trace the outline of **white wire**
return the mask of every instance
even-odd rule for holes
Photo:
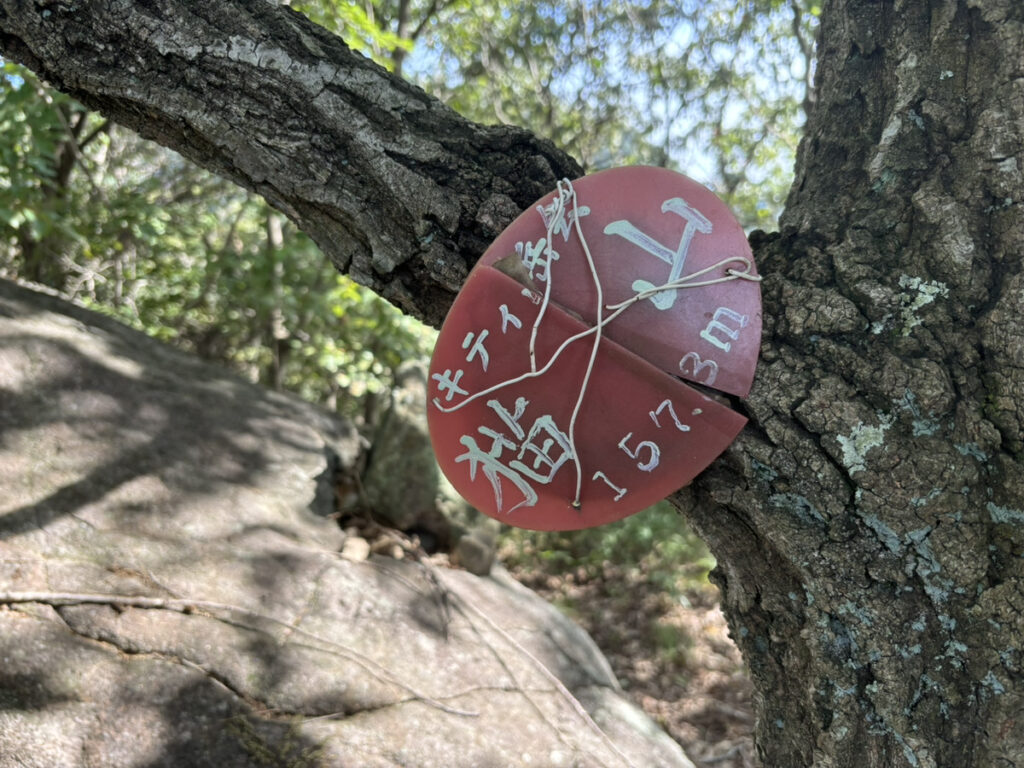
[[[581,509],[582,467],[575,443],[575,426],[591,377],[599,346],[602,338],[604,305],[603,300],[603,287],[597,272],[589,246],[583,233],[578,212],[578,206],[576,193],[570,182],[568,182],[571,195],[575,225],[595,286],[597,297],[596,319],[594,340],[587,366],[574,409],[571,416],[568,437],[576,472],[576,491],[572,506],[576,511]]]
[[[435,407],[443,413],[452,413],[481,398],[523,381],[544,375],[554,364],[568,346],[592,334],[595,336],[587,366],[569,424],[568,441],[576,471],[576,491],[572,506],[577,510],[581,509],[582,467],[575,443],[575,426],[592,374],[604,328],[630,307],[647,298],[666,291],[707,286],[740,279],[759,283],[762,278],[752,273],[753,264],[750,259],[740,256],[728,257],[698,271],[657,286],[650,287],[621,302],[608,305],[603,304],[603,287],[580,223],[577,194],[570,180],[564,179],[557,184],[551,215],[547,220],[545,254],[548,259],[545,291],[541,306],[532,328],[529,346],[530,368],[528,372],[496,384],[472,395],[453,406],[442,406],[438,397],[432,400]],[[552,287],[552,266],[554,223],[561,220],[567,199],[572,201],[574,224],[597,291],[597,305],[595,325],[564,340],[541,369],[537,368],[535,350],[538,331],[549,304]],[[725,268],[725,276],[697,282],[693,280],[720,268]],[[732,263],[742,264],[742,271],[725,266]],[[603,316],[604,310],[610,310],[611,314]]]
[[[443,406],[437,397],[432,401],[442,413],[452,413],[478,399],[517,383],[544,375],[569,345],[590,335],[614,321],[627,309],[642,299],[663,291],[704,285],[705,283],[677,285],[687,279],[681,278],[676,281],[672,281],[646,290],[622,302],[604,308],[615,310],[602,321],[600,327],[596,325],[565,339],[545,365],[536,371],[529,371],[521,375],[496,384],[472,395],[453,406]],[[730,269],[731,276],[709,281],[707,285],[737,279],[745,279],[757,282],[761,280],[760,276],[736,272]],[[749,265],[750,261],[742,257],[732,257],[719,262],[716,266],[733,261],[744,261]]]
[[[565,201],[563,183],[569,184],[569,191],[574,195],[571,183],[565,179],[558,182],[556,189],[556,197],[552,204],[552,210],[546,225],[546,238],[544,252],[547,259],[547,267],[545,271],[545,283],[544,296],[539,311],[532,328],[529,347],[531,370],[536,372],[536,363],[535,348],[538,330],[549,306],[553,280],[552,267],[555,254],[552,245],[554,230],[554,222],[560,220],[565,210]]]
[[[626,307],[664,291],[707,286],[742,279],[754,282],[760,282],[762,278],[751,273],[754,264],[746,257],[735,256],[723,259],[716,263],[698,271],[681,277],[663,284],[646,289],[623,301],[612,305],[607,305],[606,309],[615,310]],[[726,275],[721,277],[699,282],[693,282],[694,278],[701,276],[733,262],[738,262],[743,264],[745,268],[743,272],[732,269],[725,269]]]

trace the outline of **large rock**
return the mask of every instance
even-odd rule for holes
[[[453,559],[466,569],[479,575],[486,575],[494,562],[499,523],[476,510],[461,498],[444,476],[433,453],[427,421],[427,368],[416,360],[405,364],[396,371],[396,385],[392,391],[389,404],[379,419],[373,432],[372,446],[362,480],[365,501],[371,506],[373,516],[398,529],[428,536],[441,548],[452,552]]]
[[[509,766],[692,766],[678,747],[622,696],[607,664],[585,633],[500,570],[487,579],[421,562],[373,557],[357,563],[340,557],[345,535],[330,518],[334,493],[359,451],[355,432],[307,404],[256,388],[87,311],[0,280],[0,756],[0,768],[207,766],[307,766],[489,768]]]

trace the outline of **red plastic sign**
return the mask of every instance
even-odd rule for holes
[[[662,168],[633,167],[610,170],[564,184],[524,213],[499,236],[474,268],[443,326],[431,363],[428,416],[434,449],[447,478],[472,505],[505,523],[540,530],[576,530],[615,521],[653,504],[692,480],[736,437],[746,419],[675,377],[741,396],[749,391],[756,363],[761,326],[759,279],[743,231],[721,200],[690,179]]]

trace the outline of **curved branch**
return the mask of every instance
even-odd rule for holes
[[[485,127],[469,122],[433,98],[350,50],[342,41],[290,9],[268,1],[225,0],[198,4],[185,0],[86,0],[39,3],[28,0],[0,0],[0,54],[22,62],[87,106],[180,153],[209,170],[262,195],[312,237],[338,268],[428,323],[439,324],[465,276],[485,247],[518,212],[553,187],[559,178],[579,175],[579,164],[552,145],[514,127]]]

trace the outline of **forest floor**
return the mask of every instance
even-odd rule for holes
[[[560,608],[589,632],[608,659],[623,688],[644,711],[661,725],[681,746],[697,767],[751,768],[755,766],[752,735],[754,721],[751,704],[751,686],[720,609],[717,589],[709,584],[691,587],[682,597],[673,598],[652,583],[639,568],[622,569],[606,564],[598,573],[582,568],[573,573],[554,575],[518,565],[511,568],[513,576]]]

